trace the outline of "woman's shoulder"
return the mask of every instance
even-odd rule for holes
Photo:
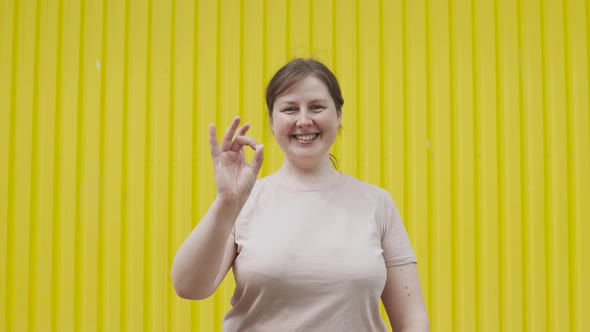
[[[265,176],[256,180],[251,192],[250,197],[259,195],[268,185],[269,183],[269,176]]]
[[[251,192],[249,199],[251,201],[256,201],[259,199],[263,199],[268,198],[269,195],[274,196],[278,190],[280,192],[280,186],[278,186],[275,177],[275,173],[272,173],[257,179]]]
[[[344,178],[345,176],[345,181],[348,185],[349,190],[353,190],[359,194],[363,194],[382,197],[385,196],[389,196],[389,192],[385,189],[377,185],[367,182],[356,177],[348,174],[343,173]]]
[[[271,174],[266,175],[256,180],[253,190],[259,190],[263,189],[267,187],[271,187],[274,185],[274,181],[275,173],[271,173]]]

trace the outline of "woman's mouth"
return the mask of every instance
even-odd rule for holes
[[[291,135],[291,136],[299,141],[304,142],[310,142],[316,139],[319,135],[320,134],[315,133],[313,134],[295,135]]]

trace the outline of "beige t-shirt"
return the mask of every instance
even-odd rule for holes
[[[223,331],[387,331],[379,309],[379,302],[386,280],[386,267],[417,262],[404,226],[393,200],[387,191],[344,174],[336,185],[322,190],[310,191],[298,191],[282,185],[271,175],[257,182],[235,225],[233,233],[238,253],[233,266],[236,288],[231,300],[232,308],[224,317]]]

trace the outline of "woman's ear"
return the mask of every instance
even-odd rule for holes
[[[274,124],[272,114],[273,114],[272,111],[269,115],[269,122],[271,131],[274,137]]]

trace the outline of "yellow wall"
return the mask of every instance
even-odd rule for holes
[[[267,145],[263,176],[279,168],[282,156],[272,137],[265,114],[263,90],[272,73],[293,56],[313,56],[326,62],[340,77],[345,99],[342,134],[334,149],[343,171],[388,189],[400,207],[419,260],[420,273],[434,331],[590,331],[590,202],[590,85],[590,4],[583,0],[143,0],[0,0],[0,331],[219,331],[223,314],[228,310],[234,281],[230,277],[212,299],[199,303],[180,300],[173,294],[168,271],[177,248],[209,206],[215,192],[207,140],[208,122],[225,127],[236,113],[252,123],[252,135]]]

